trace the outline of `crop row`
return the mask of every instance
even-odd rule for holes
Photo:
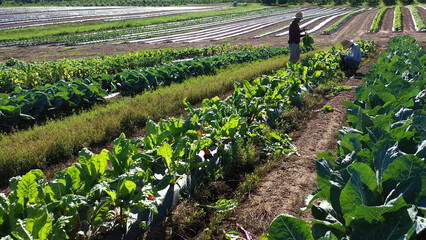
[[[339,138],[336,158],[330,153],[322,153],[318,155],[321,159],[316,162],[317,178],[319,189],[306,198],[307,209],[312,209],[313,218],[311,230],[307,222],[288,215],[280,215],[270,224],[269,239],[289,239],[287,236],[296,236],[291,239],[423,239],[425,232],[425,199],[426,167],[424,161],[426,157],[426,133],[425,128],[426,118],[425,107],[426,99],[425,80],[426,51],[421,49],[414,38],[407,36],[398,36],[390,39],[388,50],[379,56],[377,63],[367,73],[363,86],[357,88],[354,101],[343,103],[347,108],[349,127],[345,127],[339,131]],[[313,205],[314,200],[324,200],[318,205]]]
[[[361,9],[361,10],[353,12],[350,13],[346,15],[338,21],[329,27],[325,30],[322,32],[325,34],[331,34],[335,31],[343,24],[349,19],[354,16],[362,12],[367,11],[369,11],[366,9]]]
[[[268,130],[264,127],[271,122],[278,112],[289,106],[291,98],[300,94],[302,84],[317,84],[325,79],[321,69],[334,69],[334,75],[339,59],[338,52],[334,48],[328,53],[322,53],[305,62],[316,66],[307,66],[300,64],[289,64],[289,69],[278,72],[275,76],[267,76],[256,79],[253,85],[246,81],[241,84],[235,84],[234,94],[223,101],[219,98],[205,99],[200,109],[194,109],[185,98],[184,102],[188,109],[188,119],[170,118],[157,124],[149,120],[146,125],[148,134],[145,138],[126,139],[123,134],[115,140],[112,152],[104,149],[100,154],[95,154],[84,148],[79,155],[79,161],[63,171],[57,172],[49,183],[40,170],[32,170],[21,177],[15,177],[10,180],[12,190],[8,197],[0,193],[0,233],[8,239],[29,238],[45,239],[72,238],[87,239],[103,235],[114,229],[125,236],[129,227],[138,226],[147,218],[133,218],[136,212],[157,212],[158,192],[177,181],[185,175],[195,177],[206,172],[211,164],[211,149],[216,148],[223,157],[231,151],[233,143],[252,141],[267,154],[289,154],[295,151],[287,135]],[[113,166],[107,170],[108,162]],[[222,159],[222,164],[226,164],[226,159]]]
[[[369,30],[369,32],[375,32],[379,31],[380,25],[381,25],[383,16],[386,11],[392,7],[382,7],[377,13]]]
[[[417,8],[415,6],[411,5],[410,5],[406,7],[410,10],[415,27],[417,31],[426,31],[426,25],[424,21],[419,13]]]
[[[264,59],[274,56],[288,53],[288,48],[275,48],[273,49],[262,49],[232,53],[222,55],[208,58],[198,58],[188,61],[182,61],[158,67],[150,67],[139,70],[126,71],[113,75],[104,74],[98,75],[92,75],[84,80],[78,79],[67,83],[62,81],[53,85],[48,84],[43,87],[39,86],[31,90],[23,90],[18,87],[10,94],[2,94],[0,97],[0,126],[10,128],[24,120],[29,120],[37,118],[41,114],[47,114],[51,111],[59,112],[64,112],[69,108],[79,109],[85,106],[89,106],[102,99],[106,94],[106,92],[119,92],[123,95],[135,95],[147,90],[155,89],[159,86],[169,85],[172,83],[180,82],[189,77],[214,73],[218,69],[234,64]]]
[[[394,16],[393,27],[393,31],[402,31],[402,16],[401,7],[402,6],[398,5],[395,7]]]
[[[197,11],[196,12],[217,10],[221,8],[203,7],[162,8],[145,8],[135,7],[131,8],[125,7],[103,8],[98,7],[96,8],[68,9],[60,11],[43,11],[33,12],[35,11],[27,12],[23,12],[19,14],[4,14],[11,11],[0,9],[0,14],[3,21],[0,24],[0,26],[15,24],[21,24],[21,27],[33,26],[32,23],[37,23],[37,26],[43,26],[43,22],[48,22],[54,20],[58,22],[49,24],[56,24],[67,23],[77,21],[81,22],[97,20],[105,21],[106,20],[112,21],[113,20],[124,19],[127,17],[142,18],[160,16]]]
[[[196,19],[185,19],[185,21],[178,21],[165,23],[153,24],[146,26],[142,23],[138,26],[126,27],[119,27],[122,29],[108,29],[92,31],[81,33],[57,34],[52,36],[38,37],[27,39],[23,39],[19,36],[15,39],[10,40],[6,39],[0,41],[0,45],[4,46],[20,44],[30,45],[34,45],[50,43],[62,43],[60,44],[71,43],[75,44],[106,40],[109,41],[133,38],[154,36],[160,34],[167,34],[170,32],[188,30],[189,27],[206,27],[219,24],[222,22],[230,22],[244,20],[248,18],[254,18],[277,14],[292,10],[292,8],[268,8],[269,9],[264,9],[247,12],[241,12],[215,15],[214,19],[211,17],[199,17]]]
[[[171,49],[151,50],[144,50],[133,53],[99,57],[90,57],[78,59],[63,59],[54,61],[36,62],[26,62],[15,59],[10,59],[0,64],[0,92],[11,92],[16,86],[26,89],[45,84],[53,84],[61,80],[68,81],[77,78],[84,78],[94,74],[116,74],[123,71],[161,65],[175,60],[204,56],[220,55],[226,53],[240,51],[256,50],[261,47],[254,47],[249,44],[232,46],[228,44],[198,48]]]

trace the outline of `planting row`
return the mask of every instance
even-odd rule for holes
[[[147,90],[155,89],[159,86],[169,85],[172,83],[180,82],[188,77],[208,74],[212,74],[218,69],[234,64],[270,58],[270,57],[289,53],[287,48],[276,48],[272,49],[261,49],[236,53],[231,53],[209,58],[198,58],[188,61],[183,61],[157,67],[151,67],[140,70],[127,71],[112,75],[105,74],[97,75],[92,75],[84,80],[78,78],[72,82],[60,82],[53,85],[48,84],[44,86],[40,86],[30,90],[23,90],[18,87],[10,94],[0,94],[0,126],[8,128],[15,126],[24,120],[33,120],[41,114],[46,115],[59,112],[66,112],[68,108],[77,109],[85,106],[89,106],[98,101],[102,101],[107,92],[119,92],[123,95],[135,95]]]
[[[163,23],[148,25],[146,27],[142,21],[137,27],[134,23],[129,23],[130,27],[119,26],[112,29],[94,30],[82,33],[77,32],[73,32],[66,34],[62,32],[53,36],[39,37],[28,39],[22,39],[22,37],[18,36],[12,39],[7,36],[0,42],[0,45],[4,46],[20,44],[33,45],[51,43],[56,43],[69,44],[67,43],[79,44],[92,43],[102,41],[110,41],[127,39],[153,36],[163,34],[168,34],[179,31],[185,31],[196,28],[203,28],[220,24],[272,15],[295,10],[298,8],[270,8],[259,10],[226,14],[211,14],[215,17],[198,17],[195,19],[179,19],[184,21],[179,21]]]
[[[411,14],[415,27],[417,31],[426,31],[426,26],[424,18],[423,20],[422,18],[416,7],[412,5],[407,6]]]
[[[348,14],[343,17],[338,21],[323,31],[324,34],[331,34],[335,31],[342,25],[352,17],[356,15],[365,11],[369,11],[366,9],[362,9],[357,11],[356,11]]]
[[[164,36],[129,41],[132,42],[154,43],[161,42],[196,42],[208,40],[212,40],[216,41],[243,35],[255,31],[291,20],[293,18],[295,9],[281,14],[275,14],[270,16],[266,16],[261,18],[249,19],[243,22],[236,22],[209,28],[210,29],[198,29],[194,31],[184,33],[172,34]],[[300,9],[297,11],[303,11],[304,17],[317,16],[325,16],[334,14],[343,10],[339,8],[318,8],[316,9],[310,9],[306,10]],[[261,37],[266,35],[262,35]]]
[[[163,16],[174,14],[207,11],[214,11],[222,8],[206,7],[161,7],[151,8],[131,7],[133,8],[125,7],[109,7],[105,8],[97,7],[90,7],[92,8],[66,9],[62,9],[59,11],[52,11],[55,9],[48,9],[45,11],[30,11],[32,10],[23,11],[19,14],[10,14],[10,9],[0,9],[0,17],[2,21],[0,24],[1,30],[16,28],[40,26],[78,22],[97,21],[105,21],[122,20],[129,17],[136,18],[141,18]],[[19,27],[9,27],[9,25],[15,26],[19,23]]]
[[[336,158],[330,153],[322,153],[318,155],[321,159],[316,162],[317,176],[319,189],[306,198],[307,209],[311,209],[315,218],[312,222],[312,228],[304,221],[288,215],[280,215],[270,224],[269,239],[287,239],[291,236],[295,239],[424,239],[426,226],[425,222],[426,196],[425,188],[426,180],[426,168],[425,164],[426,152],[426,116],[425,107],[426,100],[425,79],[426,51],[421,49],[414,38],[407,36],[398,36],[390,40],[388,50],[380,56],[372,69],[367,72],[363,86],[357,88],[354,102],[344,103],[347,108],[349,127],[345,127],[339,131],[339,138]],[[314,200],[323,199],[319,205],[313,205]]]
[[[61,80],[70,81],[76,78],[86,78],[91,75],[96,74],[116,74],[123,71],[161,65],[176,60],[204,56],[219,55],[232,52],[255,50],[263,47],[254,47],[249,44],[232,46],[228,44],[218,46],[212,46],[201,48],[167,49],[155,50],[147,50],[139,51],[134,53],[100,57],[91,57],[79,59],[63,59],[55,61],[37,62],[26,62],[15,59],[10,59],[0,64],[0,92],[9,92],[18,86],[22,88],[27,89],[46,84],[53,84]]]
[[[416,7],[412,5],[408,5],[410,6],[405,6],[409,9],[411,17],[415,26],[416,31],[426,31],[426,26]],[[380,9],[377,13],[369,30],[369,32],[378,32],[382,23],[383,18],[384,14],[387,10],[393,8],[391,7],[385,7]],[[401,7],[399,4],[397,7],[396,5],[394,12],[393,25],[392,30],[395,31],[402,31],[402,16]]]
[[[393,28],[392,30],[395,31],[402,31],[402,17],[401,6],[399,5],[395,7],[394,15]]]
[[[382,21],[383,16],[386,11],[392,7],[382,7],[377,13],[374,19],[369,31],[372,32],[378,32]]]
[[[316,85],[320,81],[325,81],[326,74],[336,74],[339,58],[337,50],[333,48],[330,52],[322,53],[299,64],[289,64],[289,68],[278,73],[274,76],[266,76],[255,80],[253,85],[246,81],[240,85],[236,83],[233,95],[224,100],[218,98],[204,99],[201,109],[194,109],[188,101],[184,100],[188,110],[187,120],[170,118],[157,124],[151,121],[146,122],[148,136],[143,138],[127,139],[122,135],[115,140],[112,152],[104,150],[99,154],[94,154],[84,148],[79,155],[79,161],[63,171],[57,172],[49,183],[40,170],[33,170],[21,177],[15,177],[10,180],[12,192],[7,196],[0,194],[0,233],[6,239],[34,238],[41,239],[57,239],[61,238],[90,239],[101,236],[112,239],[125,237],[135,239],[134,232],[142,232],[141,223],[148,224],[160,207],[174,195],[160,194],[162,190],[184,178],[197,182],[218,163],[213,155],[218,154],[221,164],[226,164],[226,159],[221,157],[232,151],[233,145],[237,142],[253,142],[267,154],[290,154],[295,151],[287,135],[283,135],[265,128],[267,123],[273,123],[273,118],[290,105],[291,100],[299,96],[302,90],[302,85]],[[113,166],[107,170],[108,162]],[[322,72],[325,68],[328,73]]]

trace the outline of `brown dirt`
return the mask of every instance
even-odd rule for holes
[[[392,32],[394,16],[394,8],[390,9],[389,9],[384,13],[380,29],[379,30],[380,32],[385,33],[390,33]]]
[[[403,24],[403,32],[405,33],[411,31],[415,31],[415,26],[413,21],[412,18],[410,11],[405,7],[401,7],[402,18]]]
[[[420,15],[421,15],[422,18],[425,23],[426,21],[426,10],[425,9],[421,7],[417,7],[418,10]]]

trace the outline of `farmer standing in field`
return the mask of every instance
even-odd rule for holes
[[[341,60],[340,62],[340,66],[343,71],[347,71],[350,75],[354,75],[360,64],[362,56],[360,48],[360,46],[352,41],[347,40],[343,40],[341,43],[343,47],[343,50],[349,49],[347,55],[345,55],[341,53],[340,56]]]
[[[293,20],[289,28],[289,42],[288,40],[290,52],[290,57],[289,61],[293,63],[293,64],[297,63],[300,57],[300,50],[299,46],[300,42],[300,38],[306,36],[303,34],[301,34],[301,32],[307,30],[304,28],[300,29],[299,24],[300,21],[302,20],[303,16],[301,12],[297,12],[293,18]]]

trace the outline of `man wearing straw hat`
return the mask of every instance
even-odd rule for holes
[[[290,57],[289,61],[293,63],[293,64],[297,63],[300,57],[300,50],[299,46],[300,42],[300,38],[306,36],[303,34],[301,34],[301,32],[307,30],[304,28],[300,29],[299,24],[300,21],[302,20],[303,16],[301,12],[297,12],[293,18],[293,20],[289,28],[289,42],[288,40],[290,52]]]
[[[360,48],[360,46],[352,41],[347,40],[343,40],[341,43],[344,50],[348,49],[348,53],[349,54],[345,55],[341,53],[340,56],[341,60],[340,65],[342,70],[344,71],[348,71],[350,75],[356,74],[355,73],[358,68],[361,61],[362,56]]]

